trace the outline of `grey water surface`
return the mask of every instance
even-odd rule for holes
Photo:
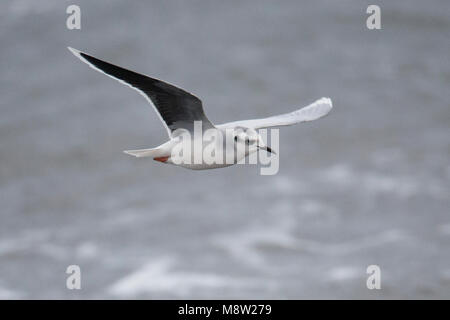
[[[366,29],[366,9],[370,1],[353,1],[76,1],[81,8],[81,30],[66,29],[66,8],[72,1],[50,1],[2,0],[0,10],[0,299],[57,299],[266,298],[369,298],[450,298],[450,5],[448,1],[376,1],[381,8],[381,30]],[[174,83],[200,97],[210,120],[216,123],[261,117],[292,111],[325,95],[333,99],[334,109],[325,119],[280,129],[279,172],[274,176],[261,176],[259,166],[239,166],[207,171],[192,171],[122,154],[123,150],[153,147],[167,140],[166,131],[152,108],[136,92],[85,66],[66,49],[69,45],[116,64]],[[67,290],[65,272],[68,265],[79,265],[82,273],[82,290]],[[366,267],[375,264],[381,268],[381,290],[367,290]]]

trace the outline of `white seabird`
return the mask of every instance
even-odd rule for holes
[[[157,147],[149,149],[129,150],[123,152],[136,157],[150,157],[159,162],[174,164],[191,169],[208,169],[224,167],[237,163],[250,154],[262,149],[275,154],[270,147],[266,146],[261,136],[254,131],[258,129],[285,126],[318,119],[328,114],[332,108],[332,101],[328,98],[322,98],[307,106],[292,112],[260,119],[243,120],[217,125],[213,125],[204,113],[201,100],[190,93],[170,84],[120,67],[101,60],[75,49],[67,47],[73,54],[92,68],[138,91],[154,108],[167,130],[170,140]],[[175,163],[172,158],[174,147],[180,143],[178,132],[183,129],[189,133],[194,133],[195,123],[200,123],[202,131],[209,130],[216,131],[224,136],[230,131],[233,136],[232,142],[234,146],[231,150],[235,152],[238,145],[244,146],[245,152],[241,153],[233,153],[233,162],[225,161],[221,163],[212,163],[201,160],[201,162]],[[231,149],[226,147],[224,141],[221,141],[219,148],[223,149],[223,153],[226,158]],[[205,148],[206,144],[202,140],[200,148]]]

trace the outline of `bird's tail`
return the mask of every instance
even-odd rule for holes
[[[153,157],[153,158],[161,156],[161,150],[157,148],[153,148],[151,149],[147,149],[131,150],[127,150],[123,152],[125,153],[139,158],[142,157]]]

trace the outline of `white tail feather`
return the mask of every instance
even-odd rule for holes
[[[155,148],[151,148],[153,149],[149,149],[131,150],[127,150],[123,152],[125,153],[139,158],[142,157],[157,157],[159,154],[159,150]]]

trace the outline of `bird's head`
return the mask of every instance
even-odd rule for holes
[[[272,149],[265,144],[261,136],[253,129],[240,129],[236,131],[234,138],[235,144],[237,146],[244,147],[248,154],[255,152],[259,150],[266,150],[267,152],[276,154]]]

